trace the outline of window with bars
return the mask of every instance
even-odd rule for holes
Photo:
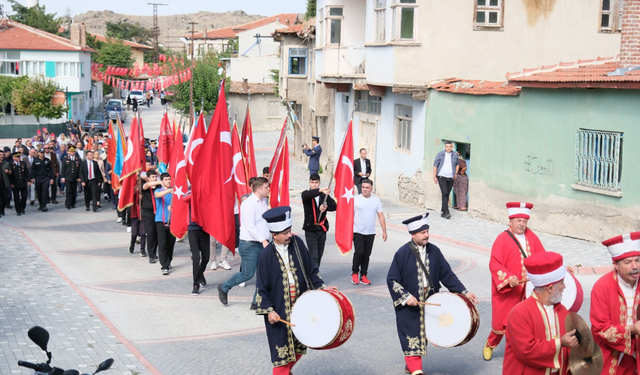
[[[375,41],[380,42],[385,41],[386,15],[386,0],[375,0],[375,5],[374,9],[375,15]]]
[[[278,101],[268,101],[268,117],[271,118],[279,118],[280,116],[279,110],[280,104]]]
[[[600,27],[600,31],[605,32],[621,32],[622,24],[622,17],[624,5],[624,0],[601,0]]]
[[[612,192],[621,192],[622,147],[623,139],[623,132],[611,132],[594,130],[580,129],[576,131],[574,186],[583,187]]]
[[[411,143],[412,121],[412,107],[397,104],[395,105],[396,123],[396,147],[405,150],[411,150]]]
[[[369,95],[369,92],[365,90],[355,90],[355,98],[357,105],[357,110],[358,112],[374,114],[381,114],[381,104],[382,98],[380,97]]]
[[[504,4],[504,0],[475,0],[474,24],[476,29],[491,29],[502,28],[503,24]]]
[[[416,0],[394,0],[394,4],[392,6],[392,18],[393,22],[392,29],[392,39],[396,41],[403,40],[417,40],[417,25],[418,5]]]
[[[308,50],[305,48],[289,48],[289,75],[306,75],[307,71],[307,56]]]
[[[341,36],[342,32],[343,8],[341,7],[328,7],[326,14],[326,24],[328,35],[327,44],[341,44],[342,41]]]

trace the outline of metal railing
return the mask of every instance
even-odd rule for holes
[[[574,182],[577,184],[590,187],[608,190],[621,190],[620,183],[622,157],[622,149],[623,133],[619,132],[609,132],[580,129],[576,131]]]

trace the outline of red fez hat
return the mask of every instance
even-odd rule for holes
[[[566,270],[563,263],[563,259],[560,254],[553,252],[546,251],[531,255],[524,260],[524,265],[527,271],[529,279],[534,286],[535,287],[543,287],[557,282],[565,278]]]
[[[506,206],[508,210],[509,219],[516,218],[521,218],[530,219],[530,211],[533,207],[533,204],[529,203],[521,202],[507,202]]]
[[[631,233],[617,236],[602,242],[603,245],[606,246],[611,255],[613,261],[617,261],[629,257],[636,256],[640,256],[640,232],[633,232]]]

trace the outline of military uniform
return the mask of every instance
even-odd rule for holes
[[[61,173],[60,171],[61,178],[65,179],[66,196],[65,201],[65,209],[75,208],[77,194],[77,187],[80,176],[80,169],[81,161],[79,156],[74,154],[73,156],[67,154],[62,158],[61,169]],[[74,147],[72,151],[76,151]]]
[[[31,168],[31,173],[36,185],[36,197],[39,203],[39,210],[46,212],[47,210],[46,205],[49,199],[49,186],[51,185],[54,178],[52,161],[46,158],[41,159],[36,157],[33,162]]]
[[[31,179],[31,175],[27,166],[23,161],[16,160],[15,155],[20,156],[21,152],[16,152],[12,163],[11,164],[11,176],[10,178],[11,186],[14,198],[14,204],[18,216],[25,213],[25,210],[27,198],[27,192]]]

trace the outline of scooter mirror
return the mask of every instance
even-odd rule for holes
[[[46,352],[49,339],[49,334],[47,330],[39,326],[35,326],[30,328],[28,332],[28,337],[44,351]]]
[[[71,369],[67,370],[66,370],[61,374],[64,375],[80,375],[79,371]]]
[[[99,372],[107,370],[111,367],[114,362],[114,359],[110,358],[101,363],[98,367],[96,371],[93,373],[95,374]]]

